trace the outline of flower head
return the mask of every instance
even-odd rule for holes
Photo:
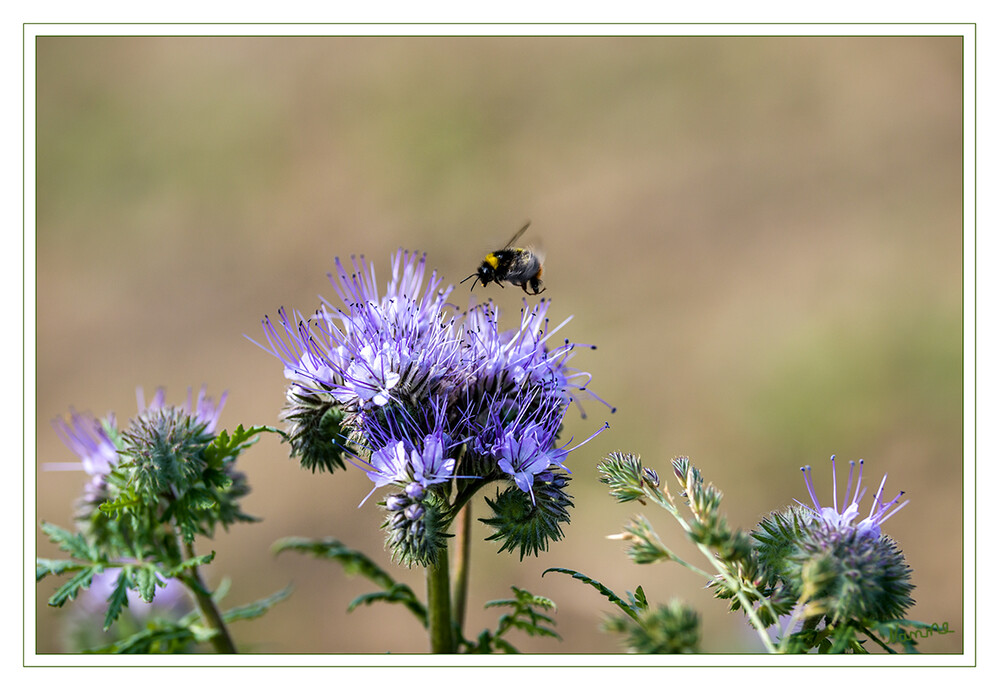
[[[762,579],[788,600],[801,602],[806,616],[825,619],[832,624],[853,620],[864,624],[901,618],[911,604],[911,572],[897,543],[881,531],[882,524],[908,502],[900,502],[901,492],[888,502],[883,501],[884,478],[875,494],[867,516],[858,520],[864,492],[861,460],[855,483],[853,462],[842,502],[835,485],[835,456],[833,456],[833,492],[831,506],[822,506],[815,492],[809,467],[802,468],[812,506],[798,502],[798,506],[772,515],[762,521],[754,534]]]
[[[811,476],[811,466],[801,467],[812,503],[811,507],[799,502],[799,504],[812,511],[835,533],[844,534],[855,533],[862,538],[878,538],[881,533],[880,525],[906,505],[909,501],[899,502],[905,492],[900,492],[888,502],[881,501],[887,476],[883,477],[878,489],[873,498],[869,514],[855,525],[854,522],[860,514],[859,505],[867,489],[862,486],[864,461],[860,460],[856,485],[853,484],[854,472],[856,464],[852,461],[842,504],[838,501],[835,459],[835,455],[831,457],[832,463],[833,489],[831,506],[822,507],[816,495]],[[854,495],[849,495],[852,486]]]
[[[578,345],[554,337],[570,319],[550,329],[547,300],[523,308],[518,328],[501,331],[497,311],[490,301],[457,313],[447,300],[454,287],[444,287],[436,271],[427,276],[425,256],[399,250],[392,257],[392,275],[381,292],[372,263],[353,257],[349,265],[337,259],[329,279],[342,305],[325,300],[310,319],[279,309],[277,321],[263,321],[268,350],[282,362],[290,386],[284,418],[292,424],[287,435],[305,467],[331,469],[343,457],[365,472],[376,488],[396,487],[384,504],[392,515],[385,525],[398,558],[405,562],[429,563],[459,507],[481,486],[493,480],[509,480],[531,507],[536,501],[550,501],[550,536],[558,538],[557,523],[567,516],[566,477],[553,484],[556,472],[564,473],[570,448],[557,442],[567,407],[588,392],[589,375],[567,366]],[[337,427],[331,436],[322,422],[335,417]]]
[[[59,419],[54,423],[57,434],[81,459],[80,466],[92,477],[85,489],[77,519],[96,539],[120,547],[122,557],[130,555],[137,533],[146,527],[153,531],[162,529],[162,522],[175,521],[182,538],[189,542],[198,534],[211,535],[216,524],[227,526],[232,522],[254,520],[239,509],[238,502],[249,490],[245,476],[235,468],[235,458],[243,446],[218,447],[213,455],[207,451],[217,438],[215,433],[226,398],[225,392],[217,403],[202,387],[197,396],[189,388],[186,400],[178,405],[167,404],[165,390],[160,387],[147,403],[142,388],[136,390],[138,413],[119,431],[113,414],[101,423],[89,415],[72,413],[69,420]],[[120,519],[120,511],[128,512],[131,519]]]

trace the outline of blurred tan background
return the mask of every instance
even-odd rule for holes
[[[374,260],[383,283],[396,247],[428,251],[429,263],[455,284],[530,218],[529,240],[544,249],[552,320],[575,315],[564,335],[600,347],[573,360],[594,376],[591,388],[618,407],[616,415],[591,401],[586,421],[570,412],[566,431],[583,439],[607,418],[612,429],[569,457],[576,507],[565,538],[539,559],[500,555],[477,526],[466,636],[473,637],[499,614],[481,608],[516,585],[555,599],[561,642],[510,637],[522,650],[549,653],[617,653],[621,640],[597,629],[611,607],[595,590],[561,575],[539,576],[551,565],[582,570],[622,594],[641,584],[653,602],[681,596],[702,612],[704,652],[759,652],[756,637],[679,565],[631,566],[620,543],[605,540],[642,506],[618,506],[598,483],[595,465],[609,450],[631,450],[666,477],[673,455],[687,454],[726,495],[723,505],[731,523],[749,529],[766,513],[806,496],[798,466],[812,463],[822,497],[829,496],[828,458],[866,459],[870,497],[885,471],[890,494],[904,488],[912,503],[887,523],[915,572],[913,619],[948,624],[956,633],[922,641],[926,653],[963,650],[962,531],[962,44],[960,38],[159,38],[51,37],[37,39],[37,518],[70,527],[72,504],[86,480],[82,473],[41,472],[42,463],[73,460],[49,424],[71,407],[126,419],[135,412],[135,387],[167,386],[168,401],[181,402],[188,386],[230,391],[222,425],[275,424],[285,389],[280,363],[243,337],[260,338],[259,320],[282,305],[308,312],[326,295],[333,257],[362,253]],[[359,471],[317,476],[300,469],[275,438],[265,438],[241,459],[254,490],[244,507],[263,522],[238,526],[197,548],[219,554],[206,576],[233,579],[226,605],[245,604],[294,582],[296,593],[262,619],[232,626],[240,649],[263,653],[424,652],[427,636],[401,607],[378,605],[346,614],[348,601],[372,587],[334,564],[268,550],[282,536],[335,536],[368,553],[423,595],[422,573],[390,564],[375,501],[356,507],[371,485]],[[38,652],[65,651],[61,624],[70,612],[45,605],[56,584],[50,578],[37,587]],[[475,293],[497,299],[513,328],[523,293],[491,287]],[[645,508],[664,540],[694,557],[665,514]],[[58,554],[38,531],[38,556]],[[452,300],[464,307],[467,285]]]

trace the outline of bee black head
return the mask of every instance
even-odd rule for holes
[[[470,279],[474,279],[471,290],[480,280],[483,286],[487,286],[491,282],[496,282],[494,269],[487,263],[483,263],[477,270],[477,271],[460,282],[463,283]]]

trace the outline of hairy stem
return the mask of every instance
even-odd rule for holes
[[[454,653],[456,649],[454,630],[451,611],[449,576],[449,559],[446,545],[438,554],[435,562],[427,568],[427,610],[431,652],[436,653]]]
[[[454,620],[459,632],[463,629],[467,603],[468,584],[470,556],[471,510],[471,503],[466,503],[456,519],[455,536],[456,547],[454,573],[454,584],[452,601],[454,608]]]
[[[235,654],[237,651],[223,619],[201,577],[197,566],[190,566],[187,575],[182,578],[194,597],[202,618],[205,622],[215,633],[210,639],[217,653],[230,654]],[[192,544],[184,544],[188,559],[193,559],[196,555]]]

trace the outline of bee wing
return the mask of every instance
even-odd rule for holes
[[[518,230],[505,246],[504,249],[508,249],[520,238],[530,225],[532,221],[528,220],[520,230]]]

